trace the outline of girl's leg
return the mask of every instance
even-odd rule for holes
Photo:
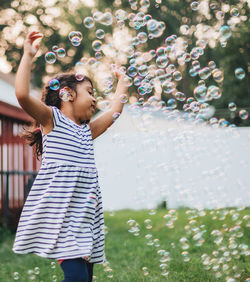
[[[94,264],[92,263],[86,263],[88,271],[88,278],[89,278],[88,282],[92,282],[93,276],[93,270]]]
[[[68,259],[64,260],[61,264],[61,266],[64,272],[64,280],[61,282],[89,282],[89,278],[88,269],[86,261],[81,258],[77,258],[75,259]]]

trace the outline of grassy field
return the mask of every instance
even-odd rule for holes
[[[95,265],[94,269],[95,281],[101,282],[112,281],[130,282],[135,281],[187,281],[193,282],[214,281],[250,281],[250,260],[249,256],[250,232],[250,208],[238,209],[205,210],[205,213],[200,213],[196,210],[182,209],[175,210],[159,209],[154,212],[125,210],[112,213],[105,212],[105,225],[107,226],[106,243],[105,247],[108,265]],[[23,282],[32,281],[46,282],[63,280],[63,273],[57,261],[42,258],[34,254],[23,255],[12,253],[14,235],[0,229],[0,281],[6,282],[11,281],[19,281]],[[14,272],[19,272],[19,280],[14,279]],[[215,231],[211,234],[213,230],[217,230],[217,236]],[[127,223],[130,219],[131,226]],[[205,253],[209,256],[205,259]],[[236,280],[228,280],[232,277]]]

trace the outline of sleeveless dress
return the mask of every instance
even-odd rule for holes
[[[32,253],[45,258],[61,260],[83,257],[87,262],[100,264],[106,261],[104,246],[104,221],[101,191],[98,182],[98,173],[95,164],[93,142],[89,124],[78,125],[66,116],[57,108],[52,106],[54,125],[54,129],[48,134],[42,134],[43,138],[43,146],[42,163],[39,171],[26,200],[20,217],[12,250],[15,253],[23,254]]]

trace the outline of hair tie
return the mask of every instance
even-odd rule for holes
[[[38,127],[34,130],[37,132],[41,131],[40,130],[40,128]]]

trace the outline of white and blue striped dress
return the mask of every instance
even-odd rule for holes
[[[39,171],[24,205],[20,218],[12,251],[21,254],[34,253],[42,257],[53,259],[69,259],[82,257],[93,263],[102,263],[106,261],[104,247],[104,222],[101,191],[98,182],[98,173],[95,164],[93,142],[89,125],[88,124],[78,125],[72,120],[67,117],[56,107],[52,106],[54,122],[54,129],[48,134],[43,134],[43,146],[42,163]]]

